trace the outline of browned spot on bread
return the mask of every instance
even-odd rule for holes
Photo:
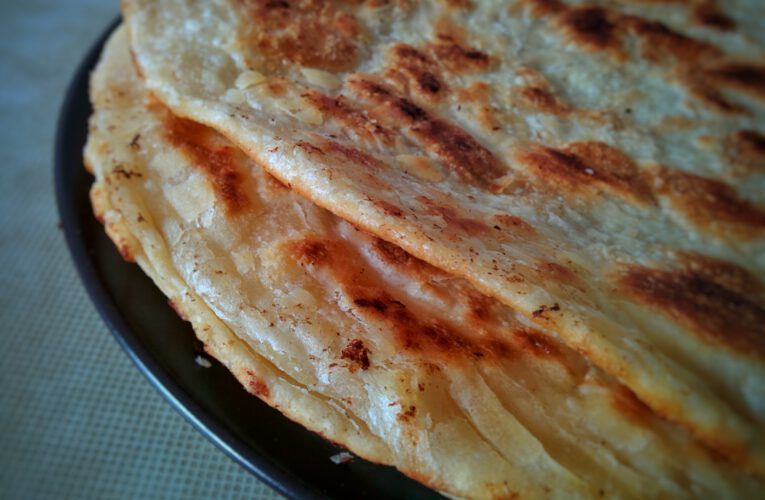
[[[661,22],[648,20],[635,16],[622,16],[623,22],[625,27],[637,35],[641,40],[641,51],[644,56],[652,60],[661,60],[667,57],[671,57],[684,64],[700,63],[707,59],[717,57],[721,51],[715,46],[703,41],[697,40],[673,31]]]
[[[572,269],[554,262],[549,262],[541,261],[536,264],[535,268],[541,279],[545,281],[553,281],[558,283],[562,283],[570,285],[575,285],[579,283],[579,279],[576,273]]]
[[[130,263],[136,262],[134,256],[130,247],[126,242],[122,241],[117,246],[118,251],[123,260]]]
[[[579,191],[597,185],[626,196],[635,201],[644,203],[652,200],[651,190],[641,176],[636,164],[625,154],[616,148],[600,142],[578,142],[570,144],[561,150],[542,146],[519,154],[518,159],[533,170],[538,177],[548,180],[551,185],[563,186],[570,191]]]
[[[494,299],[479,292],[471,287],[458,288],[455,292],[463,296],[465,308],[464,315],[465,319],[477,328],[483,327],[484,323],[498,317],[497,314],[500,307],[499,303]]]
[[[490,151],[485,148],[469,134],[459,127],[444,120],[429,117],[429,119],[418,121],[411,129],[411,133],[424,145],[432,149],[442,162],[463,180],[481,186],[487,186],[495,179],[502,176],[506,171],[505,167],[498,161]]]
[[[653,413],[650,408],[637,398],[637,397],[629,388],[619,385],[612,393],[612,403],[615,409],[616,409],[631,421],[638,424],[647,424],[649,419],[653,418]]]
[[[288,87],[288,82],[286,79],[279,77],[274,77],[276,78],[271,78],[263,85],[269,95],[274,97],[278,97],[283,96],[287,93]]]
[[[167,302],[170,306],[175,312],[178,316],[178,317],[184,321],[188,321],[188,317],[187,316],[180,305],[176,300],[169,298]]]
[[[470,102],[484,104],[488,102],[490,96],[491,88],[486,82],[474,82],[468,86],[456,89],[455,94],[460,102]]]
[[[586,48],[593,50],[621,50],[620,34],[615,23],[610,20],[607,11],[603,8],[594,6],[570,7],[558,17],[557,21],[571,40]]]
[[[680,83],[687,89],[690,95],[710,106],[715,111],[723,114],[732,115],[747,114],[748,110],[740,104],[732,102],[728,99],[714,86],[708,82],[706,78],[698,74],[698,71],[694,70],[684,74],[680,74],[679,79]]]
[[[332,246],[329,242],[317,239],[308,238],[295,242],[292,247],[296,260],[302,263],[315,266],[329,263],[332,259]]]
[[[478,71],[485,71],[489,67],[491,60],[489,55],[475,48],[469,46],[458,40],[456,36],[439,33],[436,42],[430,45],[431,50],[440,64],[441,64],[454,74],[461,74]]]
[[[425,53],[407,44],[396,44],[390,49],[389,56],[393,70],[405,76],[410,91],[414,90],[416,94],[430,102],[436,102],[440,101],[445,90],[446,85],[438,75],[438,68],[435,62]]]
[[[221,201],[226,212],[231,215],[236,215],[241,213],[250,206],[250,201],[245,191],[245,183],[246,175],[242,172],[244,159],[239,151],[234,147],[223,142],[220,136],[209,128],[189,120],[178,118],[167,113],[164,120],[165,127],[163,132],[166,139],[193,160],[192,165],[204,172],[211,183],[217,199]]]
[[[404,250],[399,246],[381,239],[376,238],[374,241],[374,249],[376,254],[384,261],[390,265],[406,269],[412,274],[421,274],[426,273],[435,275],[440,274],[439,270],[427,263],[413,256]]]
[[[395,217],[402,217],[403,213],[402,209],[390,203],[385,200],[378,198],[374,198],[370,197],[370,201],[379,208],[387,215]]]
[[[530,224],[520,217],[508,214],[499,214],[492,216],[492,220],[497,223],[492,227],[496,230],[509,230],[514,233],[531,236],[536,234],[536,230]]]
[[[747,296],[760,296],[765,288],[758,278],[747,270],[733,263],[697,253],[686,252],[680,254],[680,264],[685,269],[736,293]]]
[[[732,187],[720,181],[682,172],[660,168],[655,171],[657,192],[667,197],[672,207],[683,215],[698,228],[723,237],[735,236],[740,238],[749,239],[760,236],[765,230],[765,208],[740,198]]]
[[[341,350],[341,358],[352,361],[348,368],[351,373],[355,372],[357,368],[361,368],[363,370],[367,370],[370,365],[369,356],[370,352],[361,339],[353,339]]]
[[[728,16],[717,6],[716,2],[707,0],[695,6],[692,13],[692,20],[697,24],[713,29],[723,31],[728,31],[735,28],[735,22]]]
[[[400,346],[405,349],[433,355],[445,355],[452,359],[457,360],[461,355],[475,356],[479,352],[481,358],[486,353],[466,337],[450,327],[436,320],[421,318],[407,308],[405,304],[392,298],[388,293],[380,290],[359,289],[351,292],[356,298],[353,303],[363,311],[387,322],[391,327]]]
[[[268,399],[270,396],[270,392],[268,386],[261,380],[250,370],[245,370],[247,382],[245,385],[247,389],[251,394],[255,395],[264,399]]]
[[[557,14],[564,11],[566,8],[565,4],[559,0],[523,0],[529,7],[531,14],[536,17],[546,16],[552,14]]]
[[[468,10],[473,7],[471,0],[440,0],[446,7],[451,9]]]
[[[493,180],[504,175],[506,168],[496,158],[473,137],[458,126],[437,117],[407,99],[394,94],[390,89],[367,78],[351,78],[349,85],[361,98],[378,106],[373,112],[385,123],[400,124],[410,127],[405,132],[423,146],[435,153],[447,168],[454,172],[462,181],[487,188]]]
[[[356,107],[342,96],[332,97],[315,90],[309,90],[301,96],[315,106],[327,120],[336,120],[346,127],[350,128],[361,138],[368,141],[379,141],[386,145],[393,145],[395,135],[392,130],[386,128],[367,117],[363,110]]]
[[[329,71],[341,71],[351,69],[359,59],[359,49],[355,41],[360,36],[361,28],[354,16],[338,9],[336,2],[324,2],[313,0],[243,0],[242,4],[247,11],[250,22],[246,23],[247,35],[261,56],[272,66],[281,66],[285,60],[303,66],[318,68]]]
[[[755,130],[749,129],[743,129],[732,134],[725,140],[725,152],[733,167],[735,173],[745,174],[760,172],[765,172],[765,134]]]
[[[563,355],[561,348],[548,336],[536,331],[526,328],[520,328],[513,332],[514,339],[521,350],[528,352],[537,357],[546,358],[561,358]]]
[[[325,140],[320,143],[320,150],[335,157],[340,157],[344,160],[357,165],[361,165],[372,170],[382,170],[386,168],[385,162],[356,147],[331,140]]]
[[[510,335],[505,331],[493,333],[492,324],[496,313],[495,308],[502,307],[498,302],[471,289],[459,288],[455,292],[461,295],[460,302],[467,311],[462,313],[469,323],[461,327],[454,327],[445,321],[435,320],[430,313],[419,313],[407,304],[395,299],[386,291],[374,286],[365,286],[357,283],[348,290],[358,314],[366,315],[372,320],[384,321],[390,328],[398,345],[403,349],[420,353],[423,359],[445,360],[451,363],[509,359],[523,352],[561,364],[568,372],[583,371],[577,361],[578,355],[568,356],[555,340],[532,328],[519,328]]]
[[[725,62],[704,70],[704,74],[708,76],[711,80],[721,85],[733,88],[750,94],[758,99],[765,100],[765,66],[760,66],[742,62]]]
[[[630,296],[655,308],[699,334],[706,341],[733,349],[742,353],[761,357],[765,356],[765,309],[761,301],[736,289],[740,284],[740,276],[731,279],[731,275],[719,274],[719,269],[701,271],[693,268],[669,271],[633,265],[625,268],[618,277],[619,286]]]
[[[449,206],[441,205],[424,196],[419,196],[415,199],[421,204],[426,214],[440,216],[448,226],[459,230],[459,232],[468,235],[475,235],[488,232],[490,231],[490,227],[482,221],[463,216],[457,212],[457,210]]]
[[[519,88],[517,92],[523,99],[527,105],[545,113],[560,115],[568,113],[571,109],[548,89],[542,86],[536,86],[532,85]]]
[[[409,405],[406,409],[402,409],[402,411],[397,414],[397,420],[403,422],[408,422],[416,416],[416,407],[413,405]]]
[[[325,153],[321,148],[316,145],[306,141],[301,140],[295,143],[295,147],[302,149],[308,153],[313,154],[324,155]]]

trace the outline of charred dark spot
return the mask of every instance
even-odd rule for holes
[[[357,366],[366,371],[370,367],[369,355],[370,351],[367,349],[362,341],[358,339],[353,339],[342,349],[341,354],[342,359],[346,359],[351,361],[355,364],[350,366],[351,372],[355,371],[355,367]]]
[[[405,76],[417,91],[425,95],[428,99],[432,101],[440,99],[440,91],[446,87],[437,75],[438,67],[435,62],[425,53],[409,45],[403,44],[396,44],[391,51],[392,65],[394,70]]]
[[[712,79],[720,84],[732,87],[749,93],[761,99],[765,99],[765,67],[746,63],[734,63],[725,63],[706,70],[705,73]]]
[[[405,409],[398,413],[397,418],[400,421],[408,422],[415,417],[417,409],[414,405],[410,405]]]
[[[421,108],[410,101],[403,99],[397,99],[394,103],[395,107],[405,116],[411,120],[415,122],[421,121],[427,118],[427,113]]]
[[[379,312],[385,312],[388,308],[388,307],[385,301],[377,298],[372,299],[364,298],[359,298],[354,300],[354,304],[360,307],[365,308],[371,308]]]
[[[615,32],[615,25],[608,18],[604,9],[599,7],[582,7],[580,8],[571,8],[560,17],[559,21],[564,27],[575,41],[592,48],[603,49],[613,45],[619,41]]]
[[[693,19],[696,23],[709,28],[721,31],[728,31],[735,28],[735,22],[721,10],[719,8],[714,1],[706,1],[694,7],[693,14]]]
[[[128,170],[120,165],[111,170],[116,177],[120,177],[128,180],[134,177],[142,177],[142,174],[139,172]]]
[[[765,135],[757,131],[749,129],[737,131],[736,136],[737,140],[747,151],[754,155],[765,157]]]
[[[429,72],[425,72],[417,77],[417,81],[420,88],[430,93],[438,93],[441,89],[441,84],[437,78],[433,74]]]

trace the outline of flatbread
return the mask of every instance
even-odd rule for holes
[[[469,0],[367,2],[128,0],[124,4],[133,53],[151,91],[176,113],[216,128],[281,181],[323,207],[437,267],[470,280],[477,288],[518,310],[535,323],[559,333],[566,343],[621,380],[656,412],[691,429],[705,443],[758,474],[765,474],[765,163],[765,47],[759,2],[605,2],[574,6],[555,0],[500,2]]]
[[[296,421],[372,461],[395,465],[403,472],[451,496],[475,498],[624,496],[753,497],[764,486],[697,443],[682,429],[658,418],[625,388],[553,336],[469,285],[350,225],[284,187],[215,131],[176,117],[147,93],[131,65],[124,28],[111,37],[90,84],[94,109],[85,157],[96,178],[91,194],[95,212],[124,258],[137,262],[191,324],[208,352],[229,368],[246,389]]]

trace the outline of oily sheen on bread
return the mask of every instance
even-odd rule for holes
[[[480,1],[341,1],[127,0],[123,3],[134,57],[151,91],[175,113],[214,127],[284,183],[339,216],[443,270],[470,280],[476,288],[523,313],[528,319],[557,333],[569,345],[625,384],[654,411],[685,426],[709,446],[757,474],[765,475],[765,145],[765,43],[760,2],[564,2],[557,0]]]
[[[191,324],[208,351],[228,367],[247,389],[301,424],[371,460],[394,465],[407,474],[453,497],[502,498],[515,496],[571,498],[601,496],[745,497],[758,494],[763,484],[696,442],[687,431],[656,416],[622,385],[547,332],[459,278],[453,277],[362,231],[290,191],[220,135],[199,124],[176,117],[149,95],[131,64],[125,32],[121,27],[110,39],[90,84],[94,108],[85,155],[96,180],[91,192],[95,212],[125,259],[136,261]]]

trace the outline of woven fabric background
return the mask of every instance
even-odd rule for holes
[[[278,496],[216,448],[169,406],[122,352],[89,301],[70,260],[58,222],[53,189],[52,152],[57,117],[65,89],[79,61],[99,34],[118,14],[118,0],[3,0],[0,4],[0,240],[0,472],[0,499],[56,498],[233,498],[272,499]]]

